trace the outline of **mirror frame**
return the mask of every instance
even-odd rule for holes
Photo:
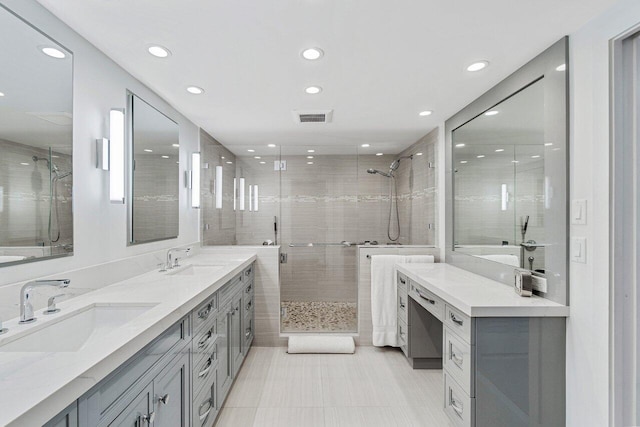
[[[51,42],[60,47],[70,54],[71,68],[71,111],[72,115],[71,136],[71,156],[72,172],[74,169],[74,152],[75,134],[74,130],[75,120],[75,105],[74,101],[75,97],[75,52],[63,43],[48,34],[15,12],[6,5],[0,3],[0,8],[24,23],[26,25],[50,40]],[[35,262],[64,258],[74,256],[75,252],[76,233],[75,226],[75,191],[72,186],[72,193],[71,210],[73,233],[73,251],[67,253],[33,258],[27,258],[23,260],[8,262],[4,263],[0,263],[0,268],[8,267]]]
[[[134,173],[133,169],[134,159],[133,117],[134,109],[133,111],[134,96],[178,126],[178,139],[180,135],[179,123],[163,112],[155,106],[147,101],[142,97],[127,89],[126,94],[126,109],[125,130],[126,134],[125,165],[126,174],[125,175],[126,182],[125,191],[125,202],[127,205],[127,246],[133,246],[167,240],[176,239],[179,237],[180,225],[180,200],[178,203],[178,234],[175,236],[171,236],[137,242],[133,240],[133,198],[134,194],[133,187],[134,183],[133,178]],[[180,179],[180,170],[176,176],[178,184],[178,196],[179,200],[181,196]]]
[[[552,131],[561,150],[550,151],[549,164],[545,161],[545,169],[550,163],[553,167],[548,175],[552,176],[556,197],[564,197],[564,203],[557,203],[554,213],[545,215],[545,234],[561,236],[556,245],[545,247],[545,275],[547,282],[547,293],[535,292],[533,293],[561,304],[569,304],[568,252],[569,230],[569,124],[569,40],[566,36],[557,42],[454,115],[445,122],[445,246],[445,258],[447,263],[513,287],[514,267],[459,252],[454,250],[454,222],[453,131],[457,129],[540,79],[551,85],[558,83],[549,90],[545,89],[545,117],[554,117]],[[560,64],[567,64],[563,79],[556,68]],[[545,133],[550,130],[549,120],[545,118]]]

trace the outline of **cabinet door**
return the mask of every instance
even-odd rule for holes
[[[227,304],[220,310],[218,320],[218,355],[219,359],[218,370],[218,404],[222,404],[222,403],[231,384],[232,378],[232,360],[229,353],[230,352],[229,339],[231,324],[231,303]]]
[[[44,425],[44,427],[78,427],[78,417],[77,402],[74,403]]]
[[[190,406],[189,397],[190,384],[189,365],[189,354],[188,353],[179,357],[177,361],[173,362],[158,375],[154,381],[155,427],[187,427],[189,424],[189,410]]]
[[[244,333],[242,329],[243,305],[242,306],[243,298],[242,291],[239,291],[234,297],[232,301],[230,343],[231,350],[230,354],[232,359],[233,377],[235,378],[242,362],[243,356]]]
[[[152,409],[153,384],[151,383],[125,408],[123,412],[114,419],[109,425],[109,427],[141,427],[154,426],[155,414]]]

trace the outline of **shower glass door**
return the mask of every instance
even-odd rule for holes
[[[282,253],[286,255],[286,263],[281,264],[281,332],[329,332],[352,333],[357,331],[357,267],[358,209],[358,155],[356,146],[316,147],[297,146],[293,147],[282,147],[282,164],[280,173],[281,201],[281,215],[280,220]]]

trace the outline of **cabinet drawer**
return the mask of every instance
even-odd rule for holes
[[[245,314],[248,313],[252,313],[254,310],[254,295],[252,294],[248,295],[244,293],[243,300],[243,311]]]
[[[450,375],[444,372],[444,396],[445,412],[454,425],[458,427],[470,427],[475,425],[475,399],[466,394]]]
[[[474,347],[465,342],[461,339],[447,327],[445,325],[444,330],[443,366],[447,374],[452,376],[469,396],[474,397],[475,395],[474,379],[472,373],[474,370]]]
[[[409,288],[409,293],[412,298],[428,311],[441,321],[443,320],[445,313],[445,305],[444,301],[431,292],[412,282]]]
[[[214,343],[210,352],[203,355],[198,361],[194,363],[193,374],[193,387],[194,395],[198,393],[203,388],[205,384],[209,383],[218,365],[218,347],[217,343]]]
[[[401,273],[396,273],[398,274],[397,281],[397,285],[399,289],[401,288],[405,290],[405,292],[407,291],[408,287],[409,280],[405,275]]]
[[[398,320],[398,326],[397,324],[398,331],[398,345],[406,356],[409,357],[409,351],[408,332],[408,328],[406,323],[399,319]]]
[[[202,390],[198,394],[194,393],[192,416],[192,426],[197,427],[209,427],[213,425],[219,410],[219,408],[216,402],[217,377],[217,369],[212,369],[209,379]]]
[[[398,319],[402,320],[404,323],[408,323],[408,295],[406,291],[398,287],[397,306],[397,313]]]
[[[211,319],[215,319],[218,306],[218,294],[216,293],[211,297],[209,298],[193,311],[192,318],[193,330],[196,331],[204,325]]]
[[[193,353],[196,358],[200,355],[210,353],[214,343],[217,337],[217,324],[216,319],[211,319],[214,321],[210,322],[210,327],[201,329],[194,337],[193,342]]]
[[[474,344],[474,339],[471,333],[471,327],[472,319],[459,311],[448,305],[446,305],[446,309],[445,316],[442,323],[447,326],[461,338],[468,343]]]
[[[218,292],[218,303],[220,307],[226,304],[242,286],[243,273],[240,273],[231,280],[224,285]]]
[[[243,349],[245,350],[245,354],[253,339],[254,333],[254,321],[252,316],[247,316],[246,318],[245,316],[244,329],[244,344]]]
[[[253,281],[254,275],[254,264],[251,264],[249,267],[244,270],[243,275],[243,281],[246,283]]]

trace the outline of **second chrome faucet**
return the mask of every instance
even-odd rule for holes
[[[34,288],[45,286],[52,286],[60,288],[66,288],[70,283],[70,279],[54,279],[50,280],[41,280],[31,281],[27,283],[21,288],[20,295],[20,324],[25,324],[30,323],[36,320],[31,301]]]

